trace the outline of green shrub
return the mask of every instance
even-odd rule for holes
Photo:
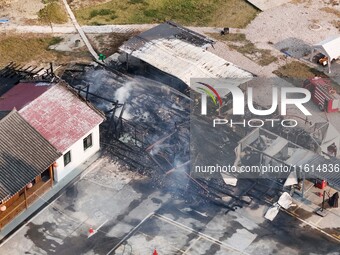
[[[99,10],[92,10],[90,13],[89,19],[90,17],[90,19],[95,17],[98,16],[104,16],[112,14],[114,14],[114,11],[109,9],[101,9]]]
[[[63,38],[61,37],[52,37],[49,42],[48,45],[48,46],[55,45],[63,41]]]
[[[38,12],[38,16],[40,21],[44,23],[55,23],[59,24],[66,23],[68,19],[67,20],[67,16],[63,8],[60,4],[56,2],[54,2],[47,4],[45,7]]]
[[[131,4],[136,4],[145,3],[145,1],[143,0],[129,0],[128,2]]]
[[[118,18],[118,16],[114,14],[110,16],[110,19],[113,20],[117,18]]]

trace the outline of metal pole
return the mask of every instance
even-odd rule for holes
[[[86,88],[86,101],[88,101],[88,97],[90,84],[88,84]]]
[[[303,175],[302,188],[302,198],[304,198],[304,194],[305,184],[305,173],[303,170]]]
[[[126,53],[126,68],[128,72],[129,66],[129,55],[130,54]]]
[[[324,190],[323,194],[323,198],[322,207],[321,211],[325,210],[324,209],[325,197],[326,191]]]

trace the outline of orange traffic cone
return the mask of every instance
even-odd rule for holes
[[[158,255],[157,251],[156,250],[155,248],[153,254],[154,255]]]

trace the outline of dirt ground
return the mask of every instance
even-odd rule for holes
[[[274,8],[261,13],[247,26],[245,33],[247,38],[261,48],[275,49],[280,50],[288,48],[289,52],[295,57],[301,57],[305,55],[306,51],[310,51],[309,44],[317,43],[329,36],[339,34],[339,30],[334,26],[334,21],[340,18],[335,11],[340,9],[340,5],[334,5],[328,1],[318,0],[311,0],[298,4],[291,3]],[[334,12],[324,11],[326,7],[331,8]]]
[[[131,33],[120,33],[100,34],[88,34],[88,37],[92,45],[96,51],[101,53],[105,55],[105,56],[109,56],[113,54],[118,51],[118,48],[122,45],[124,41],[126,41],[131,37],[136,35],[140,33],[138,32],[133,32]]]
[[[5,18],[9,19],[10,24],[22,25],[26,25],[39,24],[38,16],[38,12],[45,7],[45,5],[42,0],[0,0],[0,18]],[[60,0],[58,4],[63,4]]]
[[[44,5],[41,0],[1,0],[0,2],[0,6],[1,16],[10,19],[10,22],[17,23],[15,24],[25,23],[27,20],[32,19],[38,19],[38,14],[37,16],[38,11],[44,7]]]

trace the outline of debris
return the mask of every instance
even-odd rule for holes
[[[296,172],[296,170],[293,170],[289,175],[285,182],[283,186],[286,187],[286,186],[290,186],[298,184],[298,180]]]
[[[338,208],[339,193],[337,192],[336,192],[331,196],[333,197],[330,197],[328,202],[330,206],[334,208]]]
[[[273,221],[277,215],[279,211],[279,206],[277,205],[275,206],[273,206],[268,209],[265,215],[265,218],[271,221]]]
[[[293,201],[291,196],[286,192],[284,192],[280,197],[277,203],[279,203],[277,204],[285,209],[287,209],[292,205]]]
[[[223,173],[221,173],[224,183],[228,185],[234,186],[238,185],[237,184],[238,179],[235,177],[229,174]]]
[[[268,209],[264,217],[269,220],[272,221],[274,220],[278,213],[280,208],[281,207],[285,209],[287,209],[291,206],[293,205],[291,196],[286,192],[284,192],[280,197],[278,201],[277,202],[273,204],[273,206]]]

